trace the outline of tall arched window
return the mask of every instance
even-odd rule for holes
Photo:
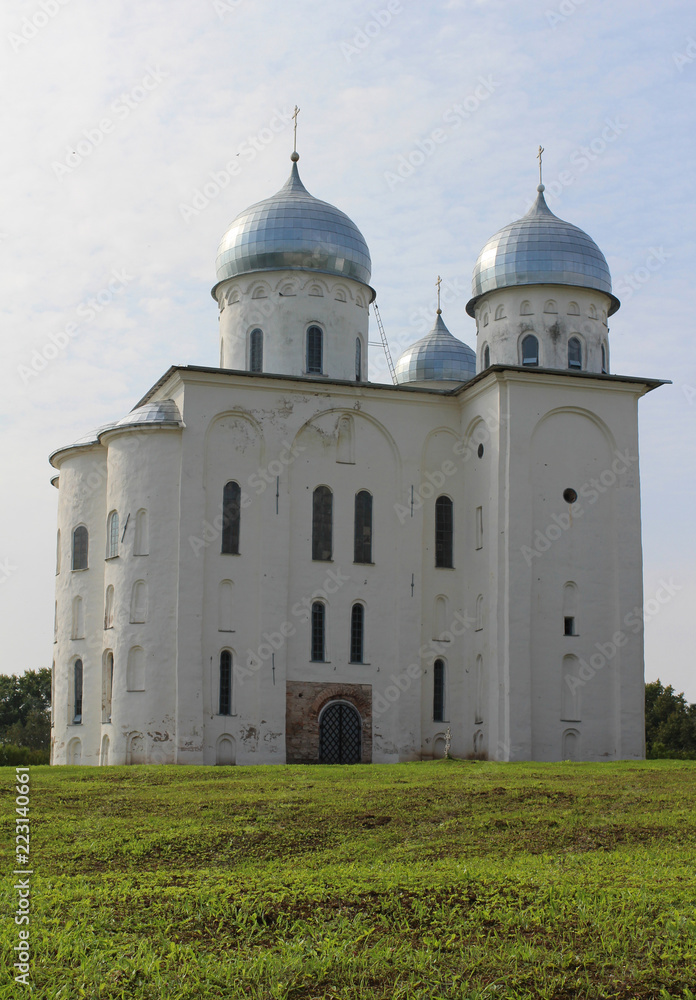
[[[433,668],[433,721],[440,722],[445,721],[445,665],[443,659],[436,659]]]
[[[356,337],[355,371],[355,377],[356,381],[360,381],[362,376],[362,346],[360,338]]]
[[[320,327],[314,325],[309,327],[307,334],[307,342],[306,357],[307,373],[314,373],[321,374],[323,371],[323,332]]]
[[[82,724],[83,680],[83,664],[81,659],[77,659],[74,664],[73,671],[73,724]]]
[[[372,563],[372,496],[368,491],[362,490],[355,495],[354,540],[354,563]]]
[[[114,615],[114,585],[108,585],[105,596],[104,619],[104,630],[109,629],[113,627]]]
[[[73,534],[72,557],[72,570],[79,570],[88,568],[88,531],[86,527],[82,525],[74,529]]]
[[[232,653],[228,650],[224,650],[220,653],[219,670],[219,715],[230,715],[232,706]]]
[[[478,595],[476,603],[476,621],[475,630],[479,631],[483,629],[483,595]]]
[[[263,371],[263,331],[259,328],[255,328],[250,333],[249,356],[249,371],[259,373]]]
[[[484,682],[483,659],[480,654],[476,657],[475,692],[475,724],[483,723],[484,719],[483,715],[484,709]]]
[[[106,558],[112,558],[118,556],[119,530],[119,519],[118,512],[114,510],[109,515],[107,523],[107,554]]]
[[[326,486],[319,486],[314,490],[313,499],[312,540],[312,559],[322,561],[332,560],[332,520],[333,498],[331,490]]]
[[[147,583],[142,580],[134,581],[131,594],[130,623],[143,623],[147,621],[148,605],[148,592]]]
[[[134,555],[145,555],[149,554],[148,513],[146,509],[141,509],[137,511],[136,518],[135,532]]]
[[[114,659],[112,651],[106,651],[103,656],[102,699],[102,723],[110,723],[112,714],[112,701],[113,681]]]
[[[127,660],[126,679],[127,691],[145,691],[145,654],[143,648],[139,646],[133,646],[129,651]]]
[[[490,361],[490,348],[487,344],[484,349],[483,356],[483,366],[484,370],[490,367],[491,362]]]
[[[85,634],[84,615],[84,606],[82,596],[77,596],[73,599],[72,608],[72,620],[71,639],[83,639]]]
[[[607,358],[606,346],[602,345],[601,350],[601,373],[608,373]]]
[[[539,362],[539,352],[538,341],[536,336],[530,334],[525,336],[522,342],[522,364],[525,366],[538,366]]]
[[[325,606],[320,602],[315,602],[312,604],[311,617],[311,661],[325,662]]]
[[[223,516],[221,552],[228,554],[239,554],[240,518],[241,491],[238,483],[231,481],[225,484],[223,492]]]
[[[449,497],[441,496],[436,500],[435,511],[435,567],[449,568],[453,567],[453,503]]]
[[[570,337],[568,344],[568,369],[582,369],[582,348],[580,340],[576,337]]]
[[[356,603],[352,606],[351,613],[351,630],[350,653],[350,662],[355,663],[362,663],[364,658],[364,607],[361,603]]]

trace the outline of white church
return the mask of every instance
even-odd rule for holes
[[[607,319],[619,308],[604,255],[587,233],[555,216],[546,205],[542,183],[531,211],[490,238],[476,260],[467,312],[475,322],[475,350],[450,333],[438,308],[431,331],[397,359],[393,385],[368,381],[368,312],[375,299],[369,250],[357,226],[340,210],[310,195],[300,179],[295,151],[290,177],[279,192],[238,214],[221,240],[213,296],[219,308],[219,363],[214,367],[172,366],[130,413],[50,455],[59,491],[52,715],[52,764],[138,764],[386,763],[452,756],[518,761],[641,759],[644,755],[642,573],[637,404],[660,381],[612,374]]]

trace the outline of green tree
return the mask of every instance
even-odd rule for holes
[[[682,693],[676,694],[671,685],[664,688],[659,679],[645,686],[646,757],[696,757],[696,704],[689,704]]]
[[[45,750],[50,749],[50,726],[51,672],[49,668],[42,668],[38,670],[31,670],[21,675],[0,675],[0,743]]]

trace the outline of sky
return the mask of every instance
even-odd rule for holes
[[[691,0],[454,0],[318,3],[314,0],[110,0],[4,0],[0,14],[0,81],[3,93],[0,303],[4,390],[1,396],[0,672],[19,672],[52,664],[56,501],[47,454],[129,411],[171,364],[218,364],[217,308],[210,295],[217,244],[237,213],[278,190],[289,176],[293,107],[299,105],[298,145],[302,181],[312,194],[339,207],[355,221],[370,246],[377,300],[394,358],[433,324],[438,273],[443,279],[443,315],[452,333],[474,346],[476,327],[464,311],[477,252],[495,231],[525,213],[536,195],[538,145],[543,144],[546,197],[552,212],[588,231],[606,255],[622,307],[610,320],[611,364],[615,373],[672,380],[639,401],[647,680],[660,679],[696,702],[696,679],[688,632],[696,606],[696,537],[692,517],[695,482],[696,353],[692,343],[696,262],[693,191],[696,144],[696,9]],[[370,350],[370,379],[389,381],[384,354]]]

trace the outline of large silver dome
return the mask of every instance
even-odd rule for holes
[[[291,174],[285,185],[274,196],[253,205],[236,217],[221,240],[216,261],[217,283],[241,274],[289,268],[322,272],[353,278],[369,287],[371,272],[371,259],[365,239],[352,221],[337,208],[310,195],[300,180],[297,163],[293,162]]]
[[[466,382],[476,374],[476,356],[473,350],[450,333],[439,312],[432,330],[427,335],[405,350],[399,358],[395,367],[397,383],[405,383],[430,380]]]
[[[610,273],[605,257],[594,241],[579,228],[558,218],[549,209],[543,196],[544,186],[539,184],[537,200],[528,213],[519,220],[506,226],[488,240],[478,256],[472,278],[472,298],[467,305],[467,312],[473,317],[478,299],[487,292],[507,287],[536,284],[564,284],[602,291],[611,297],[610,315],[619,308],[619,300],[612,294]]]

